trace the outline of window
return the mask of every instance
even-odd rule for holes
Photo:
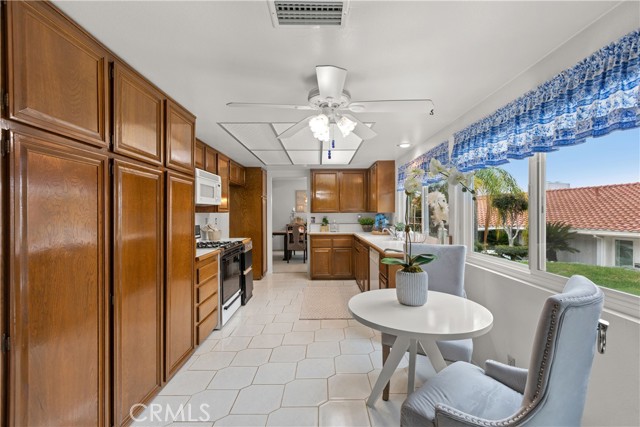
[[[569,277],[574,274],[583,275],[602,286],[640,295],[640,268],[634,268],[634,245],[640,245],[640,233],[637,218],[640,207],[640,174],[638,160],[640,156],[640,129],[613,132],[600,138],[591,138],[582,144],[564,148],[546,155],[546,178],[545,193],[546,215],[542,218],[546,239],[546,263],[542,263],[541,269],[554,274]]]
[[[615,265],[619,267],[633,267],[633,241],[627,240],[616,240],[615,245]]]
[[[504,259],[521,263],[528,263],[528,243],[529,239],[528,226],[528,159],[512,161],[499,167],[484,168],[475,172],[474,187],[476,191],[476,200],[474,208],[474,228],[475,232],[474,251]]]
[[[428,211],[429,215],[424,219],[424,228],[429,236],[438,238],[440,228],[442,227],[441,235],[447,236],[449,231],[449,205],[448,182],[443,180],[424,188],[424,212]]]

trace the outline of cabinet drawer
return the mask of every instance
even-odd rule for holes
[[[214,329],[217,325],[218,321],[218,312],[217,307],[214,311],[197,326],[197,340],[198,344],[202,343],[207,337]]]
[[[201,321],[209,315],[213,311],[217,309],[218,299],[216,295],[215,295],[202,302],[198,307],[197,312],[197,321]]]
[[[311,247],[314,248],[318,247],[319,248],[331,248],[332,246],[332,238],[330,237],[312,237],[311,240]]]
[[[203,265],[198,267],[197,272],[197,284],[201,284],[215,277],[218,273],[218,258],[216,257],[211,263]]]
[[[200,285],[197,289],[197,298],[196,303],[201,303],[206,299],[213,295],[217,292],[218,284],[218,280],[216,276],[214,278]]]
[[[333,240],[333,248],[351,248],[353,244],[353,238],[351,237],[334,237]]]

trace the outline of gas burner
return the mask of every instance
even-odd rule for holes
[[[218,248],[227,250],[228,249],[234,248],[243,244],[239,241],[197,241],[196,244],[196,248],[201,249],[209,248],[216,249]]]

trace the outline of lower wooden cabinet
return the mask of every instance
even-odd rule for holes
[[[165,311],[165,381],[175,373],[192,353],[195,345],[194,332],[194,295],[193,284],[195,251],[193,234],[194,226],[194,182],[193,178],[167,171],[166,178],[166,250]]]
[[[106,248],[107,158],[103,155],[70,148],[52,142],[62,138],[45,139],[14,133],[12,150],[13,186],[8,191],[13,237],[8,261],[16,269],[7,281],[8,288],[11,348],[8,354],[9,362],[8,425],[19,426],[92,426],[107,425],[108,415],[106,394],[108,346],[108,289],[105,258]]]
[[[363,244],[359,239],[355,238],[354,241],[354,273],[356,281],[361,291],[369,291],[369,247]]]
[[[195,302],[196,318],[196,342],[198,345],[202,343],[218,324],[219,312],[218,304],[219,294],[219,254],[216,253],[202,258],[196,261],[196,278],[195,282],[196,298]]]
[[[113,363],[114,369],[114,426],[127,425],[131,420],[130,408],[134,405],[148,402],[159,390],[162,384],[162,367],[163,271],[163,196],[164,192],[162,171],[119,160],[114,163],[113,191],[114,237],[113,249],[114,331]]]
[[[310,238],[310,270],[312,279],[352,279],[354,276],[353,269],[354,265],[353,260],[353,237],[349,235],[325,236],[312,236]]]

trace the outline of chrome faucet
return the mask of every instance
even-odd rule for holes
[[[396,240],[400,240],[402,236],[402,232],[398,230],[395,226],[390,226],[382,229],[382,232],[387,231],[392,237],[392,239]]]

